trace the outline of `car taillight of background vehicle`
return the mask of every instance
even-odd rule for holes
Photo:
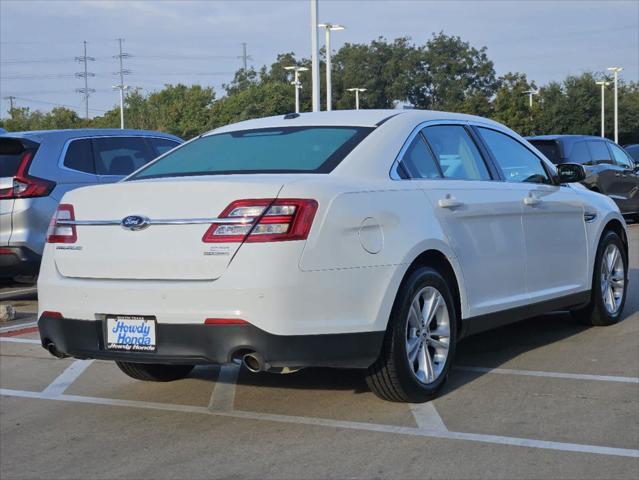
[[[46,196],[52,191],[56,184],[54,182],[31,176],[27,174],[28,169],[35,153],[31,150],[27,150],[23,154],[13,180],[13,185],[8,188],[0,189],[0,199],[14,199],[40,197]]]
[[[247,242],[251,243],[299,240],[305,240],[308,236],[318,205],[317,201],[309,199],[256,199],[234,201],[220,214],[219,218],[253,218],[254,222],[230,224],[213,223],[204,235],[202,241],[208,243]]]
[[[58,224],[58,220],[75,220],[74,209],[72,205],[68,204],[60,204],[56,212],[51,220],[47,236],[47,243],[75,243],[77,240],[77,231],[75,225],[62,225]]]

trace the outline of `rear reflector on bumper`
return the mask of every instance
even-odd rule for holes
[[[204,323],[207,325],[241,325],[246,326],[250,324],[244,320],[240,319],[235,319],[215,318],[207,318]]]

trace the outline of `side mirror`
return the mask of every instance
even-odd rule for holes
[[[574,183],[583,181],[586,177],[586,173],[585,169],[581,164],[573,163],[565,163],[557,165],[557,170],[559,177],[561,183]]]

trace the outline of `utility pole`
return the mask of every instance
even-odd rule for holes
[[[368,89],[364,88],[348,88],[347,91],[355,92],[356,108],[356,110],[359,110],[360,106],[359,100],[359,96],[360,92],[364,92]]]
[[[621,67],[610,67],[606,70],[612,71],[614,75],[614,139],[615,143],[618,143],[618,74],[624,69]]]
[[[119,75],[120,83],[117,85],[113,86],[114,89],[119,90],[120,104],[120,128],[124,130],[124,91],[130,88],[124,84],[124,75],[130,75],[131,71],[123,68],[123,62],[124,58],[128,58],[132,55],[123,52],[122,46],[123,40],[122,38],[118,38],[119,48],[119,54],[113,57],[119,60],[119,72],[116,72],[115,75]]]
[[[299,93],[302,88],[302,84],[299,80],[299,72],[308,71],[308,68],[304,67],[293,66],[289,66],[285,68],[284,66],[285,70],[294,71],[294,81],[290,83],[295,86],[295,113],[299,113],[300,109],[300,97]]]
[[[605,87],[609,85],[611,82],[603,81],[597,81],[596,84],[601,86],[601,137],[605,137]]]
[[[93,89],[89,89],[88,84],[88,77],[95,77],[95,74],[88,72],[88,61],[95,61],[95,58],[87,56],[87,42],[85,41],[83,42],[84,48],[84,55],[80,57],[75,57],[75,61],[79,62],[84,64],[84,71],[74,74],[79,78],[84,78],[84,88],[76,89],[76,92],[84,94],[85,108],[85,119],[89,121],[89,97],[91,93],[96,91]]]
[[[322,23],[317,26],[325,29],[325,39],[326,61],[326,99],[327,111],[332,111],[332,86],[331,73],[332,68],[331,63],[331,57],[330,36],[332,31],[345,30],[344,26],[336,24]]]
[[[7,96],[2,98],[5,100],[8,100],[10,104],[10,111],[14,109],[14,102],[16,99],[16,97],[14,96]]]
[[[318,51],[318,0],[310,0],[311,14],[311,63],[312,85],[312,111],[316,112],[320,110],[320,75]]]

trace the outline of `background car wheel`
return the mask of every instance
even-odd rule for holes
[[[603,235],[598,246],[594,269],[590,303],[585,307],[571,312],[577,320],[587,325],[600,326],[611,325],[619,321],[625,303],[627,290],[627,276],[628,262],[623,243],[617,234],[611,231],[607,231]]]
[[[366,380],[371,390],[380,398],[392,401],[415,402],[424,402],[434,397],[446,381],[454,355],[457,338],[457,317],[453,296],[445,278],[433,268],[421,267],[411,273],[400,288],[391,314],[384,344],[379,358],[367,371]]]
[[[165,382],[172,381],[184,378],[189,374],[194,367],[193,365],[178,365],[156,364],[148,364],[124,362],[116,361],[117,366],[128,376],[137,380],[148,381]]]

